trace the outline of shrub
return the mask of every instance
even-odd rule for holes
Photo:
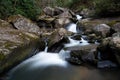
[[[11,15],[18,14],[20,14],[24,16],[28,17],[32,19],[36,19],[35,18],[38,13],[40,13],[40,8],[36,6],[36,4],[34,0],[1,0],[0,3],[0,18],[5,18]]]
[[[111,16],[120,15],[119,12],[120,14],[120,0],[94,0],[93,2],[95,10],[95,15],[104,16],[104,17],[107,16]]]

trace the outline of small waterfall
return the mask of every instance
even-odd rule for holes
[[[48,46],[46,46],[44,50],[44,52],[47,52],[48,50]]]
[[[70,31],[74,33],[77,33],[77,22],[82,19],[82,16],[78,15],[76,15],[76,17],[78,21],[75,23],[71,23],[68,27],[68,31]]]
[[[80,43],[81,46],[85,45],[89,45],[88,41],[84,40],[81,36],[81,42],[80,40],[81,44]]]
[[[63,49],[59,52],[59,56],[63,59],[70,58],[70,51],[66,50],[63,50]]]
[[[68,38],[70,42],[71,43],[65,44],[65,47],[70,47],[75,46],[80,44],[80,41],[76,40],[74,40],[70,37],[68,37]]]
[[[82,16],[78,15],[76,15],[77,20],[81,20],[82,18]]]
[[[48,50],[48,43],[46,38],[45,43],[45,47],[44,52],[47,52]]]
[[[68,27],[68,31],[70,31],[74,33],[77,33],[76,27],[78,26],[74,23],[71,23]]]
[[[70,37],[68,37],[68,38],[70,42],[71,43],[65,44],[65,48],[66,47],[78,46],[82,46],[89,45],[88,41],[84,40],[81,36],[81,40],[75,40]]]

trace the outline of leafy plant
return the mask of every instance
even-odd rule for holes
[[[38,13],[40,13],[40,9],[37,5],[36,7],[36,4],[34,0],[0,0],[0,18],[5,18],[11,15],[18,14],[20,14],[24,16],[28,17],[32,19],[36,19],[35,18]]]

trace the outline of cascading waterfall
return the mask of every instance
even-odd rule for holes
[[[77,27],[76,29],[77,25],[77,21],[76,23],[71,23],[68,28],[68,31],[70,31],[74,33],[77,33],[77,29],[76,31]],[[82,16],[78,15],[76,15],[77,20],[80,21],[82,18]]]
[[[97,80],[104,80],[108,79],[108,76],[110,76],[112,75],[113,78],[113,74],[109,74],[109,72],[105,72],[105,74],[107,74],[107,78],[104,79],[101,73],[103,73],[103,71],[101,72],[96,69],[93,68],[93,69],[81,66],[77,67],[70,64],[66,61],[65,60],[66,58],[70,58],[70,52],[71,51],[62,49],[59,53],[48,53],[48,47],[47,40],[45,41],[46,45],[46,46],[43,52],[40,52],[38,53],[34,56],[26,60],[10,71],[8,80],[57,80],[55,79],[60,80],[90,80],[88,79]],[[89,45],[89,43],[85,40],[81,36],[81,40],[75,40],[68,36],[70,43],[65,44],[64,48],[65,47],[82,46]],[[74,33],[77,33],[76,27],[77,25],[73,23],[68,26],[68,31],[70,31]],[[81,20],[82,16],[76,15],[77,19],[80,20]],[[99,54],[98,57],[100,59],[101,59]],[[109,63],[107,60],[106,63]],[[114,77],[116,78],[116,74]],[[117,77],[119,75],[118,73]],[[84,71],[84,75],[83,73]],[[110,78],[109,80],[111,80]]]
[[[77,33],[76,27],[77,27],[75,23],[71,23],[69,27],[68,26],[68,31],[70,31],[74,33]]]

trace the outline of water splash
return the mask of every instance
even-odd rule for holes
[[[78,46],[82,46],[89,45],[88,41],[87,41],[82,38],[80,39],[82,40],[75,40],[70,37],[68,37],[68,38],[70,42],[71,43],[65,44],[65,48],[66,47]]]
[[[77,20],[81,20],[82,18],[82,16],[78,15],[76,15]]]
[[[59,53],[59,56],[63,59],[65,60],[66,58],[70,58],[70,51],[62,49]]]

